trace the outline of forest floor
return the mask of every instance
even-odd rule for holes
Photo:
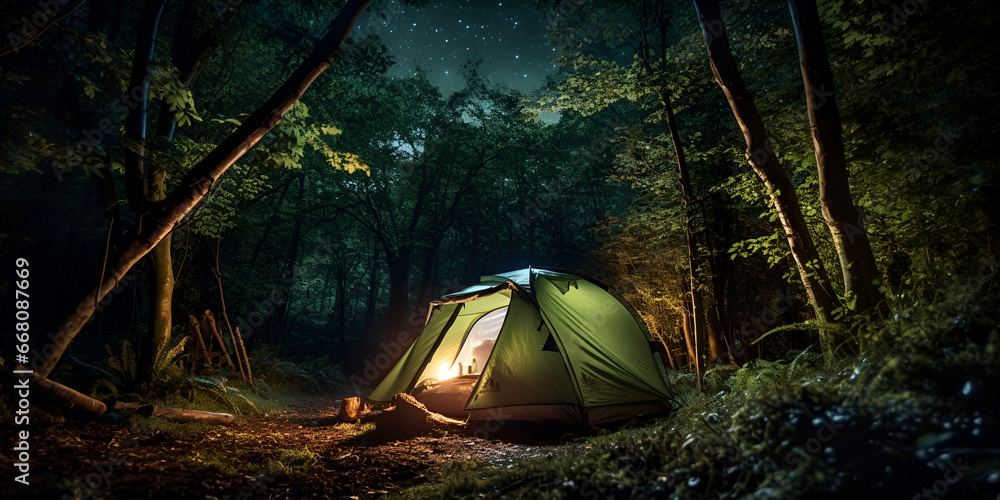
[[[444,473],[438,466],[444,462],[462,458],[503,466],[525,458],[543,456],[556,448],[559,436],[522,436],[514,441],[481,438],[485,433],[445,433],[416,437],[403,441],[378,442],[372,424],[344,424],[336,419],[339,401],[331,397],[322,397],[291,404],[287,410],[246,416],[227,426],[159,423],[153,424],[137,419],[117,424],[68,422],[32,425],[30,487],[20,486],[5,478],[0,498],[373,498],[438,479]],[[4,463],[14,463],[13,456],[4,450]]]

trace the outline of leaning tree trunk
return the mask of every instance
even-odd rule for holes
[[[822,30],[815,0],[788,0],[799,50],[800,65],[805,89],[808,112],[818,169],[822,213],[832,236],[841,266],[846,291],[853,292],[856,298],[855,312],[866,312],[884,300],[877,283],[880,278],[867,234],[864,230],[861,216],[854,204],[850,189],[843,141],[841,120],[834,90],[834,80],[823,39]]]
[[[743,80],[731,51],[718,0],[694,0],[706,40],[710,63],[715,79],[720,86],[742,131],[747,145],[746,158],[765,185],[777,212],[799,274],[818,320],[825,323],[833,322],[831,314],[835,304],[835,295],[821,263],[817,251],[802,215],[794,188],[774,152],[767,132],[752,97]],[[843,341],[830,330],[824,328],[820,333],[821,348],[829,354],[834,353]]]
[[[94,313],[96,303],[112,290],[133,265],[184,221],[185,217],[206,198],[211,189],[228,168],[259,142],[264,135],[280,122],[283,115],[302,95],[319,75],[331,65],[358,17],[371,0],[351,0],[341,10],[328,33],[285,83],[234,132],[188,172],[175,189],[169,193],[164,201],[155,204],[144,217],[142,226],[123,237],[112,261],[114,267],[103,278],[100,284],[86,292],[74,310],[64,318],[41,351],[35,350],[32,363],[42,376],[47,376],[55,366],[70,343]]]

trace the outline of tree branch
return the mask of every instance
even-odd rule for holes
[[[153,205],[145,217],[143,226],[125,236],[115,259],[115,265],[99,286],[88,291],[76,308],[60,324],[56,332],[50,336],[51,342],[42,347],[41,352],[35,351],[32,363],[42,376],[48,376],[69,344],[94,313],[94,303],[107,295],[134,265],[175,228],[182,224],[187,214],[204,201],[213,186],[228,168],[259,142],[265,134],[280,122],[283,115],[303,94],[317,77],[331,65],[357,19],[371,0],[350,0],[334,21],[329,32],[287,81],[232,134],[189,171],[179,184],[164,200]]]

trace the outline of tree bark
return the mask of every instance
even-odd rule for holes
[[[229,355],[218,325],[211,310],[206,310],[202,316],[200,323],[209,337],[217,342],[220,348],[220,368],[223,363],[227,364],[232,368],[237,368]]]
[[[148,383],[153,380],[154,361],[170,340],[172,327],[172,296],[175,283],[172,264],[171,237],[167,236],[155,246],[150,253],[152,273],[150,277],[150,343],[146,351],[145,378]],[[196,39],[192,35],[191,28],[197,20],[197,11],[194,3],[187,3],[174,29],[172,55],[173,64],[179,70],[182,83],[190,88],[218,43],[217,29],[208,30]],[[153,203],[165,200],[165,168],[161,163],[150,163],[146,171],[146,199]],[[176,121],[167,104],[164,100],[161,104],[157,123],[156,136],[162,140],[164,145],[172,142]],[[232,10],[228,10],[216,21],[220,25],[232,19]],[[223,303],[223,316],[225,311]]]
[[[150,166],[147,172],[146,147],[146,130],[149,78],[159,20],[167,0],[147,0],[144,4],[140,17],[129,85],[129,98],[133,100],[130,104],[126,119],[124,164],[126,193],[131,209],[141,218],[148,201],[161,201],[164,197],[164,169]],[[152,272],[149,283],[148,342],[141,349],[140,379],[143,384],[151,382],[155,376],[155,361],[159,352],[170,339],[173,277],[168,236],[151,253]]]
[[[238,345],[238,349],[245,364],[247,380],[251,386],[257,387],[253,380],[252,371],[246,349],[238,325],[235,329],[235,341]]]
[[[733,240],[733,216],[725,206],[727,201],[721,192],[713,197],[713,215],[714,229],[706,234],[706,238],[708,253],[708,261],[712,275],[712,285],[714,302],[708,313],[709,319],[718,323],[721,337],[726,344],[726,349],[730,357],[730,362],[737,363],[731,348],[733,341],[733,312],[736,302],[735,264],[727,254],[718,250],[718,242],[727,247]],[[719,165],[724,173],[725,167],[720,163]]]
[[[29,376],[31,388],[49,399],[57,405],[63,414],[73,417],[99,417],[108,410],[104,403],[56,382],[50,380],[36,373]]]
[[[342,353],[346,352],[346,313],[347,291],[347,275],[343,261],[338,259],[337,268],[337,280],[336,301],[338,328],[338,351]]]
[[[664,66],[659,73],[661,78],[659,92],[664,111],[664,120],[669,132],[677,163],[684,207],[685,235],[689,273],[688,278],[688,291],[690,295],[692,336],[694,343],[696,372],[700,383],[706,364],[714,362],[722,351],[718,328],[707,328],[704,298],[699,288],[700,279],[698,266],[699,256],[696,231],[691,203],[694,198],[689,171],[673,109],[666,80],[667,42],[667,32],[670,20],[666,13],[664,0],[658,0],[654,8],[643,3],[644,18],[652,11],[655,17],[660,39],[659,49],[661,62]],[[648,47],[649,43],[645,42],[641,51],[648,71],[653,74]],[[707,359],[702,360],[703,353]]]
[[[166,235],[149,253],[151,268],[149,287],[150,298],[149,309],[150,323],[149,343],[144,350],[144,369],[146,382],[152,382],[154,375],[154,361],[170,341],[172,325],[172,296],[174,288],[174,278],[171,251],[171,235]],[[164,197],[163,171],[158,168],[150,178],[151,184],[151,192],[150,201],[161,201]]]
[[[222,413],[166,407],[156,407],[153,411],[152,415],[162,417],[173,422],[182,423],[200,423],[216,425],[227,425],[235,421],[235,417],[231,414],[227,413]]]
[[[765,185],[777,212],[799,274],[818,320],[827,323],[832,321],[831,313],[835,304],[835,296],[803,217],[793,186],[773,150],[767,131],[730,50],[728,39],[717,0],[695,0],[701,26],[706,39],[711,67],[716,80],[720,86],[742,131],[747,145],[746,158]],[[828,329],[820,330],[821,349],[832,355],[842,341]]]
[[[378,291],[380,282],[378,268],[379,260],[379,245],[374,245],[371,262],[369,275],[368,292],[363,333],[368,334],[374,320],[378,297]]]
[[[691,184],[685,156],[680,141],[679,132],[667,91],[663,88],[661,95],[665,118],[671,138],[678,166],[679,177],[682,190],[682,199],[685,209],[685,234],[689,272],[688,279],[688,285],[690,297],[692,336],[694,341],[696,373],[700,382],[706,364],[701,358],[703,353],[707,355],[706,362],[713,362],[717,357],[716,351],[712,348],[722,343],[719,339],[711,339],[706,328],[704,303],[702,295],[698,288],[699,284],[698,259],[697,245],[695,239],[695,232],[690,203],[693,197],[693,190]]]
[[[800,67],[804,84],[808,111],[818,170],[822,214],[832,236],[841,266],[846,291],[856,296],[854,311],[859,313],[867,311],[883,302],[884,298],[875,280],[881,280],[866,231],[863,226],[862,217],[854,204],[848,179],[848,172],[843,143],[841,119],[834,90],[834,80],[822,34],[816,0],[788,0],[799,50]]]
[[[302,233],[302,213],[295,213],[292,238],[290,242],[289,255],[287,262],[279,277],[278,288],[284,290],[283,297],[283,302],[279,303],[275,321],[276,326],[273,333],[273,338],[278,342],[283,342],[288,317],[291,307],[295,282],[296,266]],[[299,180],[299,207],[304,203],[304,187],[305,177],[301,176]]]
[[[404,331],[410,332],[406,319],[407,311],[409,275],[411,248],[407,246],[401,246],[395,256],[387,256],[390,284],[388,323],[388,337],[393,338]]]
[[[253,385],[252,379],[249,375],[249,362],[246,356],[245,349],[242,348],[242,338],[238,334],[238,327],[235,332],[228,317],[221,276],[221,270],[219,261],[221,242],[221,238],[216,241],[216,248],[214,252],[214,262],[213,273],[216,280],[220,299],[220,312],[222,320],[224,321],[230,336],[234,351],[234,355],[241,375],[242,380],[246,383]],[[246,366],[246,371],[244,368],[244,363]],[[239,337],[239,343],[236,341]]]
[[[127,142],[124,157],[125,183],[127,196],[133,210],[138,214],[143,214],[145,206],[145,201],[143,181],[145,174],[145,145],[149,75],[159,20],[166,0],[145,0],[137,29],[137,37],[128,89],[128,96],[131,101],[126,118],[126,130],[124,135]]]
[[[277,221],[279,217],[281,207],[291,183],[292,182],[286,182],[282,187],[273,212],[264,229],[261,237],[257,242],[251,255],[249,263],[250,267],[253,267],[266,240]]]
[[[142,407],[134,403],[128,403],[118,402],[113,409],[118,410],[137,411],[137,413],[149,416],[158,416],[177,423],[200,423],[216,425],[226,425],[235,421],[234,415],[227,413],[221,413],[196,410],[157,406],[153,407],[148,406]]]
[[[697,377],[699,388],[701,383],[700,368],[696,361],[698,358],[696,340],[693,334],[693,329],[691,313],[691,296],[687,294],[682,302],[681,317],[681,323],[687,354],[689,368],[694,369]]]
[[[88,290],[73,311],[64,318],[41,351],[35,350],[32,363],[43,376],[48,376],[72,340],[93,314],[96,303],[110,292],[138,260],[172,231],[183,223],[186,216],[205,199],[212,187],[230,166],[260,141],[262,137],[280,122],[282,116],[302,95],[319,75],[331,65],[355,21],[371,0],[351,0],[341,10],[327,34],[314,50],[281,87],[232,134],[189,171],[176,188],[168,194],[165,200],[154,205],[146,215],[142,225],[122,238],[120,248],[116,253],[112,270],[104,277],[99,285]]]
[[[421,273],[421,281],[417,301],[417,308],[426,308],[432,299],[431,294],[434,288],[438,249],[441,242],[433,242],[434,246],[427,249]]]
[[[198,77],[216,48],[226,27],[233,17],[242,0],[233,0],[226,3],[229,8],[215,16],[215,24],[209,29],[202,31],[198,36],[194,36],[194,28],[199,22],[197,4],[193,2],[186,3],[174,29],[171,50],[173,64],[178,70],[181,82],[187,87],[191,87]],[[163,138],[167,143],[172,142],[176,123],[175,117],[169,110],[170,106],[165,101],[161,103],[157,124],[157,136]]]

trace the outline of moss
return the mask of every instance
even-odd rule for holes
[[[374,431],[376,427],[374,422],[363,422],[360,420],[352,423],[338,423],[333,426],[333,430],[339,435],[343,435],[347,439],[355,439],[366,435]]]
[[[306,447],[301,449],[295,448],[281,450],[277,458],[268,464],[268,470],[273,472],[291,474],[307,471],[317,465],[320,457],[317,453],[310,451]]]

